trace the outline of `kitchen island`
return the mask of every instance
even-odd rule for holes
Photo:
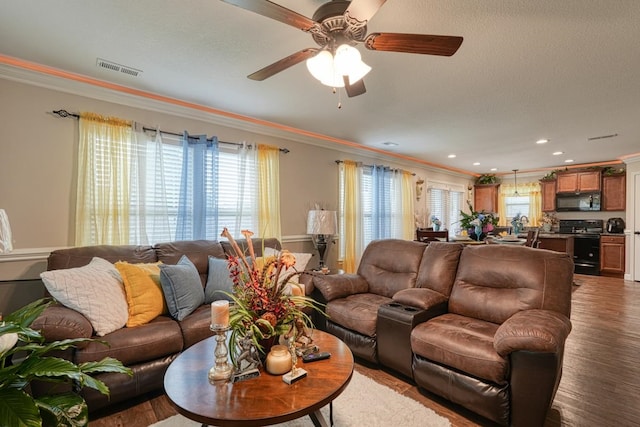
[[[543,232],[538,235],[538,239],[540,242],[539,248],[561,252],[565,252],[569,254],[573,257],[574,255],[574,242],[575,238],[573,234],[554,233],[552,232],[547,233]],[[523,238],[527,237],[526,233],[524,234],[520,234],[519,237]]]

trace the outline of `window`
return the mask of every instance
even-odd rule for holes
[[[505,197],[506,209],[506,219],[509,224],[514,216],[519,214],[527,217],[531,217],[529,208],[530,204],[530,198],[527,194],[527,196],[509,196]]]
[[[458,223],[460,219],[460,213],[463,209],[462,205],[463,201],[463,193],[462,189],[441,183],[431,183],[429,190],[430,192],[429,198],[431,209],[431,216],[435,216],[441,220],[442,226],[448,230],[451,237],[456,234],[456,229],[460,227]]]
[[[344,259],[349,244],[353,246],[356,264],[365,247],[373,240],[387,238],[412,238],[406,235],[403,226],[408,221],[412,222],[413,214],[413,206],[407,207],[404,198],[407,193],[404,188],[408,185],[403,178],[405,172],[382,166],[372,166],[356,165],[354,182],[347,184],[345,166],[341,165],[339,172],[339,210],[340,258]],[[355,165],[355,162],[344,162]],[[413,197],[409,195],[411,202]],[[410,235],[414,234],[411,229]]]
[[[246,147],[214,142],[206,145],[218,148],[201,150],[204,154],[198,158],[195,176],[200,176],[196,195],[184,201],[184,186],[182,182],[184,149],[180,137],[132,131],[130,122],[106,119],[89,113],[88,119],[80,121],[80,148],[78,168],[78,198],[76,212],[76,245],[111,244],[154,244],[178,239],[181,211],[201,211],[202,222],[196,219],[195,224],[203,224],[203,233],[206,239],[218,240],[223,227],[227,227],[233,235],[239,236],[244,228],[258,231],[257,168],[256,151]],[[186,228],[194,226],[188,218]],[[202,205],[206,205],[206,209],[198,209]],[[191,155],[190,147],[187,151]]]

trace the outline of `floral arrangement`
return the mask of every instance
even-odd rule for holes
[[[221,236],[228,239],[236,255],[228,257],[228,266],[233,283],[233,293],[228,295],[234,300],[230,310],[229,324],[231,329],[230,348],[235,349],[239,340],[248,335],[259,350],[264,353],[263,343],[268,339],[283,335],[289,331],[296,320],[304,322],[305,326],[312,326],[311,318],[302,310],[307,307],[321,311],[315,301],[303,295],[294,295],[291,288],[300,285],[288,283],[292,278],[302,273],[297,271],[287,272],[289,268],[295,266],[295,256],[288,251],[282,250],[278,257],[256,258],[251,238],[253,233],[247,229],[242,231],[248,245],[249,259],[242,251],[226,227]],[[232,350],[231,354],[233,362],[235,355]]]
[[[442,224],[440,219],[434,215],[431,216],[431,221],[434,225],[439,226]]]
[[[498,224],[498,216],[492,213],[487,213],[483,211],[479,212],[475,211],[469,201],[467,201],[468,206],[471,212],[470,214],[461,211],[461,218],[460,223],[462,228],[466,230],[472,229],[478,226],[482,227],[483,232],[487,232],[492,231],[494,227]]]
[[[540,220],[541,224],[547,224],[551,226],[552,226],[558,223],[558,220],[555,214],[556,213],[550,213],[544,212]]]

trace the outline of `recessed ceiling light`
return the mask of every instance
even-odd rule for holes
[[[473,165],[476,166],[480,165],[480,162],[474,162]]]
[[[550,141],[547,139],[540,139],[536,141],[536,144],[544,144]]]
[[[454,154],[450,154],[449,153],[448,158],[454,158],[457,156]]]
[[[490,171],[497,171],[498,169],[494,167],[495,168],[491,168]]]
[[[383,145],[392,147],[393,146],[398,146],[398,143],[393,142],[389,141],[385,141],[387,142],[383,142]]]
[[[563,162],[567,163],[571,163],[575,161],[572,159],[568,159]]]
[[[565,153],[562,151],[558,151],[551,153],[555,156],[560,155]]]

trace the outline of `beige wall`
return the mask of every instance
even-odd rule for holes
[[[15,249],[61,247],[74,245],[74,216],[77,137],[77,120],[63,119],[50,114],[51,110],[64,109],[70,112],[87,111],[129,119],[170,131],[180,132],[186,129],[193,134],[217,135],[221,140],[271,144],[291,150],[289,154],[282,154],[280,163],[282,232],[284,246],[294,251],[315,252],[306,234],[306,213],[315,203],[336,210],[338,185],[336,160],[350,159],[370,163],[375,161],[414,172],[427,180],[443,181],[467,187],[469,176],[437,170],[417,163],[408,162],[335,144],[304,141],[294,135],[289,139],[244,130],[242,126],[220,125],[219,118],[133,98],[127,104],[105,101],[106,96],[92,96],[81,96],[75,93],[89,93],[80,87],[73,94],[66,88],[62,91],[6,79],[0,75],[0,197],[0,208],[5,209],[10,219]],[[15,286],[17,282],[7,280],[8,263],[0,259],[0,309],[13,292],[7,292],[7,285]],[[335,266],[336,247],[329,251],[329,266]],[[424,207],[424,197],[420,204]]]

